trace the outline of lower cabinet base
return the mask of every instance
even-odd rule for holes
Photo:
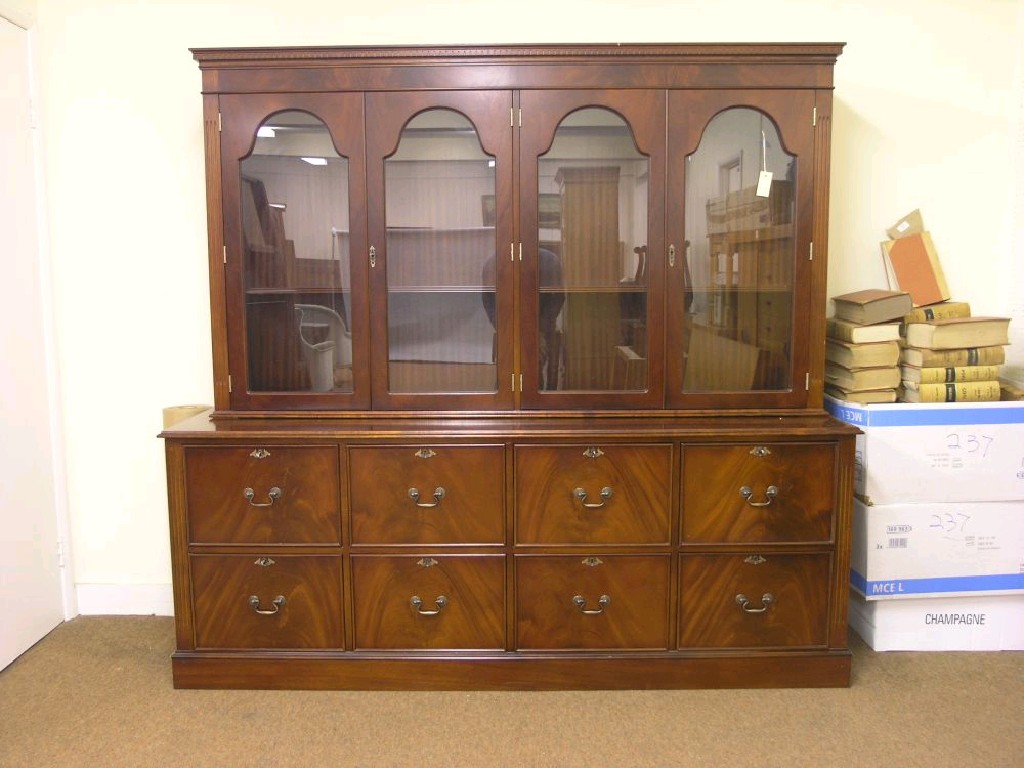
[[[835,651],[733,653],[729,654],[619,655],[515,655],[458,657],[434,655],[422,657],[369,655],[352,653],[328,655],[247,654],[175,652],[171,658],[175,688],[240,689],[376,690],[596,690],[730,688],[841,687],[850,685],[851,653],[847,649]]]

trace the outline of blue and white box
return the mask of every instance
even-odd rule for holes
[[[870,504],[880,505],[910,503],[1004,501],[1024,501],[1024,402],[858,404],[825,397],[825,407],[832,416],[862,429],[856,440],[855,493]]]
[[[868,601],[907,598],[1024,593],[1024,502],[988,502],[868,505],[857,499],[854,503],[851,556],[851,587]]]

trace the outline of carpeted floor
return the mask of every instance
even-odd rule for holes
[[[284,768],[291,766],[561,766],[704,766],[753,767],[830,766],[912,768],[1019,768],[1024,765],[1024,653],[874,653],[854,636],[854,682],[850,689],[513,693],[388,693],[231,691],[182,691],[171,688],[169,656],[173,646],[173,622],[165,617],[81,617],[59,627],[0,674],[0,767],[185,766]]]

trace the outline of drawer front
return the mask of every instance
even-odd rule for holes
[[[681,648],[751,648],[824,646],[827,642],[830,554],[779,555],[764,553],[745,555],[685,555],[681,557],[679,633]]]
[[[480,446],[435,445],[426,447],[352,447],[349,452],[353,544],[500,544],[504,542],[504,447],[500,445]]]
[[[355,641],[358,649],[478,649],[501,650],[505,645],[505,557],[501,555],[418,555],[399,556],[357,555],[352,557]]]
[[[683,445],[681,534],[683,543],[798,542],[828,542],[832,540],[835,497],[835,446],[831,444],[744,444],[740,445]]]
[[[341,527],[339,508],[340,473],[337,447],[331,446],[301,447],[280,447],[271,445],[240,447],[189,447],[184,450],[190,542],[194,543],[269,544],[339,544]]]
[[[200,649],[338,649],[343,648],[341,574],[341,558],[337,556],[251,555],[191,555],[190,560],[194,602],[196,647]]]
[[[523,445],[515,448],[516,542],[523,545],[584,544],[668,544],[670,536],[671,445],[618,445],[600,446],[575,445],[569,446]]]
[[[664,649],[668,648],[670,559],[668,555],[635,555],[565,556],[524,555],[516,557],[517,648],[526,650],[543,649]]]

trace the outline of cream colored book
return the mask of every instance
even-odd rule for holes
[[[850,369],[894,366],[899,363],[900,349],[897,341],[891,341],[867,343],[854,343],[844,342],[833,339],[828,339],[826,345],[826,360]]]
[[[968,366],[936,367],[921,367],[901,365],[901,377],[905,386],[909,388],[916,388],[918,384],[987,381],[999,379],[1000,365]]]
[[[903,388],[903,401],[908,402],[971,402],[998,401],[1000,397],[1000,383],[996,381],[986,381],[982,382],[963,382],[927,384],[919,385],[918,389]]]
[[[904,346],[901,351],[901,361],[905,364],[921,367],[975,366],[982,365],[1001,365],[1005,363],[1005,347],[1001,345],[982,347],[971,347],[937,350]]]
[[[852,343],[870,343],[888,341],[898,341],[900,337],[900,323],[896,322],[875,323],[866,325],[852,322],[835,317],[831,317],[826,320],[826,334],[829,338]]]
[[[833,363],[826,363],[824,374],[825,384],[830,384],[849,391],[859,391],[896,388],[900,383],[900,372],[898,366],[891,366],[870,368],[848,369]]]
[[[907,346],[935,349],[947,349],[1001,345],[1009,344],[1008,331],[1010,319],[1006,317],[976,316],[961,318],[949,318],[917,323],[906,323],[905,337]]]

